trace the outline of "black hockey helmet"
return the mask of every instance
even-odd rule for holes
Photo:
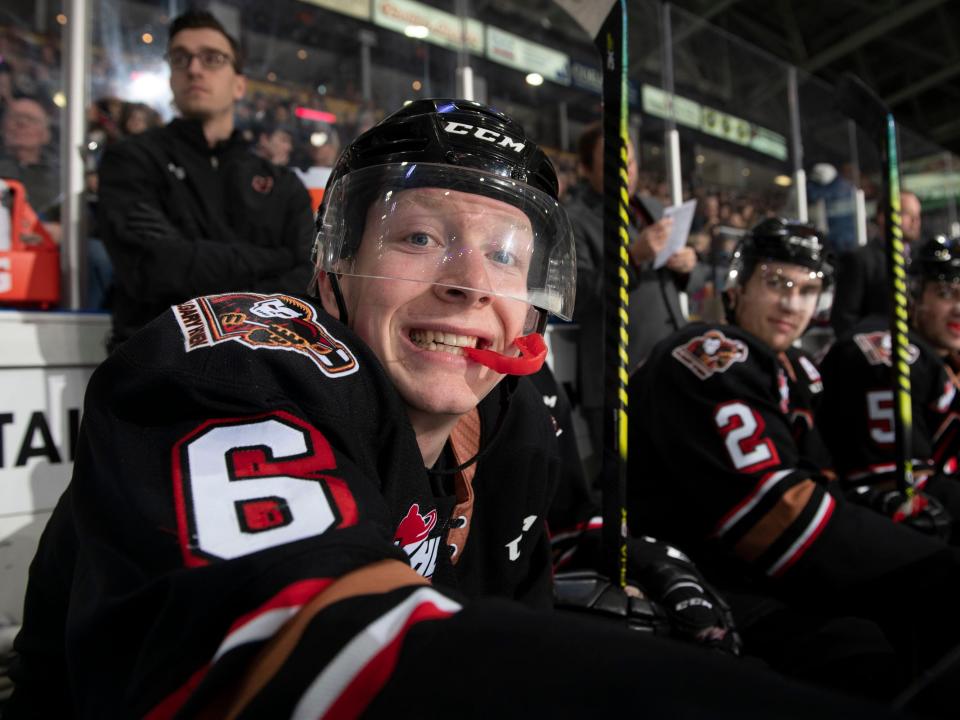
[[[920,281],[917,291],[921,289],[923,281],[931,280],[935,281],[960,282],[960,236],[950,237],[943,235],[938,235],[929,239],[918,248],[913,254],[909,269],[910,274],[916,279]]]
[[[496,226],[495,251],[522,258],[526,278],[519,286],[498,282],[494,272],[484,280],[483,291],[525,302],[540,312],[533,312],[526,331],[541,327],[548,312],[568,320],[572,317],[575,289],[575,256],[572,230],[558,199],[557,172],[544,152],[528,138],[521,126],[502,113],[481,104],[467,100],[425,99],[408,104],[357,138],[341,154],[328,181],[316,222],[315,260],[317,269],[331,274],[385,277],[461,287],[443,274],[470,252],[456,245],[460,241],[453,237],[431,266],[424,265],[403,277],[359,265],[357,249],[369,223],[376,223],[377,239],[381,240],[400,228],[391,226],[391,218],[402,205],[405,191],[424,188],[437,195],[430,212],[442,213],[444,198],[451,190],[501,201],[521,210],[530,221],[519,228],[492,211],[482,219]]]
[[[768,218],[758,224],[741,239],[733,255],[727,284],[728,288],[743,285],[748,281],[757,264],[765,260],[795,264],[808,268],[827,285],[832,278],[832,267],[828,260],[823,238],[814,226],[795,220],[780,218]]]

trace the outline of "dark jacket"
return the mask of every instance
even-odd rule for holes
[[[99,216],[101,231],[115,268],[117,285],[114,303],[114,342],[119,343],[170,306],[197,295],[237,290],[304,292],[312,272],[309,260],[313,218],[307,191],[292,172],[251,154],[238,133],[210,148],[197,121],[179,119],[162,128],[152,130],[108,148],[101,163]]]
[[[571,200],[565,207],[574,231],[577,259],[577,290],[574,320],[581,326],[578,345],[578,385],[581,403],[589,407],[600,407],[603,401],[603,328],[605,281],[603,267],[603,197],[583,181],[577,187]],[[628,271],[629,311],[629,339],[628,352],[631,371],[649,353],[654,344],[685,324],[679,301],[678,283],[686,280],[665,267],[654,270],[651,262],[639,267],[629,266]],[[632,224],[629,229],[631,242],[637,238],[638,227]]]
[[[865,246],[853,252],[838,257],[836,287],[830,322],[838,338],[843,335],[864,318],[873,315],[887,315],[889,311],[890,284],[887,278],[887,270],[883,238],[875,238]]]

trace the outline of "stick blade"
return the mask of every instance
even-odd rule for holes
[[[837,105],[841,112],[852,119],[874,140],[881,139],[886,118],[890,111],[877,94],[858,77],[851,73],[844,73],[836,85],[835,94]]]

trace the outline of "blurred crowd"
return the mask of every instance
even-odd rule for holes
[[[0,151],[0,176],[23,180],[31,203],[54,239],[59,240],[59,192],[60,152],[58,143],[62,109],[60,39],[57,30],[45,36],[0,26],[0,128],[3,142]],[[353,84],[337,85],[339,96],[317,88],[295,87],[251,74],[247,96],[236,103],[236,124],[254,153],[278,165],[292,167],[310,191],[316,207],[330,170],[342,146],[383,117],[384,110],[361,98]],[[718,319],[717,291],[722,287],[734,246],[745,230],[766,217],[784,214],[786,193],[781,187],[762,192],[754,188],[710,187],[698,181],[695,167],[691,182],[683,188],[684,199],[698,200],[688,244],[696,251],[698,266],[686,288],[687,312],[693,318]],[[90,245],[88,252],[90,292],[86,303],[90,309],[110,309],[110,271],[108,255],[99,244],[95,218],[98,185],[97,170],[103,151],[112,143],[163,124],[172,116],[170,107],[153,106],[117,94],[111,78],[120,77],[119,64],[137,67],[144,58],[113,58],[100,48],[93,48],[91,80],[96,99],[88,108],[88,138],[84,149]],[[640,165],[637,195],[662,208],[673,204],[663,170],[645,168]],[[575,153],[555,151],[551,154],[558,167],[562,197],[577,184],[579,176]],[[853,249],[847,237],[833,249],[841,252]]]

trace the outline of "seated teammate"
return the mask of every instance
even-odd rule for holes
[[[822,363],[824,391],[816,419],[833,457],[837,474],[850,497],[926,532],[948,536],[955,545],[958,539],[955,520],[960,520],[960,485],[943,471],[955,469],[960,434],[957,419],[958,402],[955,366],[960,345],[960,238],[933,237],[917,249],[910,267],[910,330],[907,353],[910,369],[912,406],[912,457],[914,462],[916,485],[921,492],[921,504],[930,504],[909,517],[902,517],[903,496],[896,490],[896,472],[893,379],[890,360],[889,318],[877,316],[864,319],[832,346]]]
[[[632,526],[684,548],[730,601],[745,650],[767,656],[777,666],[802,674],[827,670],[859,691],[892,692],[894,687],[861,675],[874,661],[882,669],[883,642],[889,639],[905,669],[917,652],[922,667],[929,666],[960,640],[960,626],[950,600],[960,588],[960,566],[956,552],[938,540],[906,529],[867,509],[845,501],[830,478],[830,460],[814,421],[813,404],[823,385],[814,363],[793,345],[811,319],[829,270],[823,259],[823,242],[812,227],[777,219],[764,220],[744,238],[736,254],[726,295],[732,325],[693,324],[662,342],[630,382],[629,518]],[[846,635],[816,630],[831,627],[843,616]],[[805,629],[796,614],[821,618]],[[874,628],[882,628],[885,638],[877,638]]]
[[[546,352],[537,333],[548,311],[569,318],[574,284],[571,232],[557,198],[556,174],[543,152],[507,117],[474,102],[423,100],[393,114],[347,147],[332,174],[317,225],[318,299],[237,292],[200,298],[175,306],[128,341],[99,368],[90,381],[73,480],[50,520],[32,567],[23,627],[16,643],[22,662],[11,707],[3,717],[344,717],[416,713],[418,717],[610,714],[632,707],[654,716],[703,716],[717,709],[736,717],[876,715],[876,711],[758,674],[722,656],[625,632],[621,627],[529,610],[551,606],[551,565],[544,521],[560,462],[555,431],[532,384],[503,376],[536,371]]]

